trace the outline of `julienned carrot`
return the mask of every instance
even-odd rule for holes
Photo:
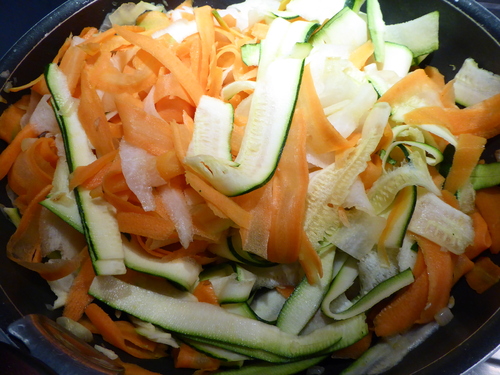
[[[349,59],[358,69],[362,69],[365,65],[368,60],[373,54],[375,49],[373,44],[371,40],[369,40],[357,48],[350,54]]]
[[[107,170],[110,166],[110,164],[114,159],[117,155],[118,151],[114,150],[109,152],[96,160],[90,164],[86,166],[81,166],[77,167],[73,173],[69,182],[69,189],[71,190],[78,186],[83,185],[89,189],[95,188],[101,184],[104,177],[101,172],[103,170]],[[88,181],[91,180],[97,180],[98,181]]]
[[[273,201],[268,210],[272,215],[272,219],[267,249],[267,259],[279,263],[291,263],[296,261],[300,252],[302,231],[305,214],[309,178],[308,163],[306,157],[307,123],[300,110],[295,112],[286,143],[275,174],[272,179],[273,195]]]
[[[95,274],[91,260],[87,253],[77,274],[70,288],[62,315],[75,321],[78,321],[83,315],[86,307],[92,302],[93,298],[87,293],[95,276]]]
[[[161,240],[170,238],[174,232],[175,228],[174,223],[169,219],[160,217],[153,213],[148,213],[126,212],[119,211],[116,215],[119,227],[121,232],[143,236],[154,239]]]
[[[208,87],[208,78],[211,65],[210,63],[210,59],[215,40],[215,35],[214,18],[212,14],[212,8],[206,4],[205,6],[195,8],[194,13],[197,27],[200,39],[201,49],[199,64],[198,80],[205,93]]]
[[[445,78],[443,74],[435,67],[431,66],[425,66],[424,70],[426,74],[432,81],[436,83],[436,84],[439,88],[443,89],[446,83],[445,82]]]
[[[129,65],[125,65],[122,72],[112,63],[112,53],[102,51],[97,60],[89,70],[89,82],[96,88],[103,91],[115,94],[126,93],[132,94],[146,90],[154,84],[157,78],[155,73],[148,66],[144,66],[141,70],[135,69]],[[127,56],[119,52],[114,57],[115,61]]]
[[[240,227],[247,228],[250,226],[251,214],[243,209],[230,198],[224,195],[216,190],[192,172],[186,170],[186,181],[203,197],[209,202],[215,205],[227,217],[231,219],[234,223]]]
[[[455,135],[464,134],[472,134],[489,139],[500,133],[500,94],[499,94],[469,107],[461,109],[455,108],[445,108],[437,106],[422,107],[413,110],[405,115],[405,122],[412,124],[435,124],[445,126]]]
[[[270,211],[272,209],[273,191],[273,183],[268,183],[262,187],[246,194],[233,198],[236,203],[245,210],[250,213],[250,220],[248,228],[240,228],[239,232],[242,239],[242,245],[245,250],[265,258],[267,257],[267,247],[270,229],[272,222],[272,215]]]
[[[417,277],[413,283],[408,286],[405,290],[400,293],[385,307],[376,315],[373,322],[375,334],[380,337],[384,337],[403,333],[413,326],[421,316],[427,304],[429,291],[429,276],[424,272]]]
[[[379,98],[379,102],[386,102],[390,104],[392,108],[395,108],[402,104],[404,104],[410,100],[413,96],[421,96],[426,98],[431,103],[435,105],[441,104],[440,99],[440,88],[433,79],[430,78],[423,69],[418,69],[410,73],[400,80],[389,89]],[[405,121],[409,124],[415,124],[410,121]]]
[[[486,142],[485,138],[469,134],[459,134],[458,140],[451,168],[445,181],[444,189],[445,189],[454,194],[467,183],[473,170],[478,163],[483,152]]]
[[[419,277],[422,273],[426,272],[426,266],[425,261],[422,250],[420,248],[417,252],[415,263],[412,270],[413,273],[415,278]]]
[[[466,254],[461,254],[457,255],[452,255],[454,265],[453,274],[453,284],[454,284],[461,278],[470,271],[474,268],[474,262],[471,260],[469,258]]]
[[[92,145],[95,147],[97,156],[99,157],[115,150],[115,146],[102,102],[95,88],[90,82],[88,69],[82,69],[80,85],[81,92],[78,110],[78,116]]]
[[[484,251],[490,248],[492,244],[492,238],[490,233],[488,229],[488,225],[482,216],[477,210],[470,215],[473,221],[474,233],[474,242],[465,249],[465,255],[470,259],[474,259]]]
[[[75,94],[76,89],[80,79],[81,72],[84,66],[86,57],[87,57],[86,53],[76,45],[72,45],[70,44],[61,59],[59,66],[62,72],[66,75],[69,89],[72,94]],[[81,34],[81,38],[86,39],[90,38],[94,34],[99,30],[92,28],[85,28]]]
[[[161,177],[166,181],[170,181],[171,179],[184,173],[184,169],[178,158],[174,149],[165,152],[157,157],[156,162],[156,167]]]
[[[478,293],[483,293],[494,285],[500,281],[500,267],[493,262],[490,257],[481,257],[476,261],[472,270],[465,275],[468,285]]]
[[[322,263],[318,255],[304,230],[305,229],[301,229],[302,234],[300,238],[301,244],[300,250],[299,254],[298,259],[305,274],[310,284],[316,284],[323,275]]]
[[[476,192],[476,206],[479,213],[480,213],[487,225],[489,233],[491,237],[491,242],[490,251],[495,254],[500,253],[500,187],[498,186],[482,189]]]
[[[49,185],[42,189],[39,193],[30,203],[24,212],[20,222],[16,230],[9,240],[6,247],[8,258],[26,268],[38,273],[45,279],[49,281],[57,280],[70,274],[77,270],[80,265],[81,260],[80,256],[70,259],[63,259],[42,263],[41,249],[38,224],[42,207],[39,203],[47,196],[53,186]]]
[[[186,368],[193,369],[216,370],[220,367],[221,361],[217,359],[210,357],[205,354],[199,352],[194,349],[186,344],[182,343],[179,348],[174,351],[174,356],[173,356],[175,368]]]
[[[129,94],[121,94],[114,97],[120,117],[122,121],[124,139],[131,144],[141,148],[156,156],[160,155],[172,149],[173,149],[172,137],[170,127],[167,122],[150,114],[146,113],[144,109],[140,107],[138,101]]]
[[[352,146],[331,124],[327,119],[315,88],[309,65],[305,65],[304,71],[298,98],[297,107],[303,111],[303,115],[307,120],[308,143],[310,144],[312,149],[319,153],[323,153],[346,148]]]
[[[209,242],[199,240],[195,240],[186,248],[181,247],[183,246],[179,246],[173,251],[169,254],[162,257],[165,260],[173,260],[186,257],[190,257],[195,258],[199,254],[204,252],[207,248]]]
[[[422,251],[425,261],[429,284],[427,302],[425,308],[422,312],[417,322],[423,324],[434,320],[435,315],[442,309],[448,305],[453,281],[453,265],[451,253],[443,249],[438,245],[420,236],[417,240],[419,246]]]
[[[54,140],[53,138],[44,137],[37,138],[23,144],[25,148],[17,157],[9,172],[8,179],[9,186],[17,196],[14,202],[22,214],[24,209],[35,196],[47,185],[52,183],[53,176],[58,158]]]
[[[5,109],[0,116],[0,139],[2,139],[10,144],[17,134],[21,129],[21,119],[26,112],[29,104],[30,99],[30,95],[25,95],[19,101]]]
[[[123,320],[118,320],[114,322],[120,331],[124,339],[125,340],[139,348],[152,352],[156,351],[160,345],[157,343],[150,340],[144,336],[137,333],[136,328],[131,322]]]
[[[360,174],[360,177],[366,190],[372,187],[375,181],[382,175],[383,171],[382,164],[382,160],[379,156],[375,154],[376,155],[372,155],[371,161],[367,162],[367,166],[365,170]]]
[[[197,298],[199,302],[203,302],[212,304],[219,305],[217,295],[216,297],[215,291],[212,284],[210,280],[201,280],[196,286],[193,291],[193,295]]]
[[[202,87],[188,67],[168,48],[165,48],[160,42],[153,39],[128,30],[124,27],[115,25],[114,28],[117,33],[131,43],[143,49],[156,58],[173,74],[188,93],[193,102],[197,104],[204,92]]]
[[[17,157],[21,152],[21,144],[23,140],[29,138],[33,138],[37,136],[37,134],[32,125],[29,124],[20,130],[12,141],[0,155],[0,179],[3,179],[7,174],[14,163]]]
[[[359,340],[353,344],[342,349],[336,351],[332,353],[332,358],[349,359],[356,359],[360,357],[367,349],[371,346],[373,335],[371,331],[369,333]]]
[[[139,342],[132,343],[125,339],[124,335],[120,329],[120,325],[116,324],[104,310],[95,303],[91,303],[86,307],[85,312],[86,315],[95,327],[104,340],[118,348],[123,350],[132,355],[138,358],[145,359],[156,359],[166,356],[165,346],[159,345],[153,345],[153,348],[147,348],[136,345]]]

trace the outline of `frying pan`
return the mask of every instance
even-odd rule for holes
[[[453,309],[454,319],[406,356],[404,360],[386,374],[463,374],[495,351],[500,343],[500,284],[480,295],[472,291],[462,279],[453,290],[456,304]],[[484,68],[500,74],[500,21],[483,7],[471,0],[380,0],[386,23],[395,23],[414,18],[434,10],[439,10],[441,15],[440,38],[441,48],[426,59],[423,63],[435,66],[450,80],[465,58],[472,57]],[[106,14],[127,0],[71,0],[63,4],[42,20],[16,43],[0,61],[0,76],[0,88],[9,80],[17,84],[29,82],[41,73],[45,64],[51,61],[58,48],[70,33],[77,33],[86,26],[99,26]],[[55,297],[43,279],[33,272],[23,269],[6,258],[5,246],[14,228],[5,217],[0,217],[0,340],[24,349],[23,344],[11,334],[6,333],[10,324],[24,316],[32,317],[36,313],[54,319],[58,316],[58,312],[47,309],[46,305],[53,303]],[[188,374],[192,371],[173,369],[169,360],[157,360],[148,365],[150,370],[174,375]],[[332,360],[324,364],[327,374],[333,374],[345,367],[346,363]],[[194,5],[210,4],[215,7],[226,7],[231,0],[201,0]],[[498,148],[499,139],[493,139],[488,146],[484,158],[492,160],[493,150]],[[11,352],[0,344],[0,373],[7,368],[3,358]],[[4,180],[0,184],[0,203],[9,205]],[[10,104],[18,99],[22,93],[2,93],[0,93]],[[57,373],[66,373],[56,364],[50,364]],[[38,373],[51,373],[38,363]],[[490,255],[496,263],[500,265],[500,255]],[[41,330],[47,324],[35,325],[35,330]],[[173,7],[179,4],[177,0],[168,3]],[[0,103],[0,112],[6,108],[6,104]],[[50,330],[44,337],[57,334]],[[123,360],[134,360],[123,354]],[[21,363],[27,358],[23,351]],[[0,144],[0,151],[6,145]],[[27,370],[19,373],[28,374]]]

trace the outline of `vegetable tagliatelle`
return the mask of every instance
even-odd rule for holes
[[[146,2],[124,4],[107,17],[101,28],[88,27],[76,36],[69,36],[50,66],[61,81],[56,84],[71,97],[63,102],[55,97],[50,73],[16,90],[30,90],[0,115],[0,136],[8,145],[0,155],[0,178],[6,178],[13,208],[2,208],[17,228],[7,244],[7,256],[13,261],[40,274],[54,290],[65,327],[88,340],[90,333],[102,336],[105,354],[117,348],[129,355],[120,359],[110,355],[129,374],[150,374],[148,360],[172,356],[175,368],[190,368],[200,373],[298,373],[330,357],[345,359],[346,374],[382,373],[398,363],[415,344],[397,344],[404,336],[417,345],[453,316],[453,285],[464,276],[471,288],[481,294],[500,280],[500,267],[484,254],[500,252],[500,205],[497,171],[485,180],[482,167],[496,169],[498,163],[485,164],[482,156],[487,140],[500,134],[500,88],[495,86],[476,95],[475,74],[483,85],[485,73],[496,83],[499,76],[483,70],[469,58],[455,81],[447,81],[436,68],[417,64],[437,48],[438,13],[434,12],[404,24],[385,25],[377,0],[368,1],[368,15],[361,10],[363,1],[248,1],[218,10],[185,2],[172,10]],[[251,132],[263,131],[262,148],[276,140],[270,124],[259,120],[288,100],[293,111],[272,172],[245,192],[227,195],[211,178],[222,170],[228,175],[240,168],[238,154],[248,150]],[[109,315],[104,305],[121,306],[113,287],[147,298],[146,291],[165,304],[173,300],[185,307],[204,332],[228,315],[243,328],[254,324],[255,332],[235,332],[231,338],[209,333],[187,333],[172,307],[172,317],[156,319],[155,306],[123,306],[124,315]],[[106,213],[110,237],[118,237],[123,272],[110,273],[97,266],[99,238],[90,233],[82,197]],[[302,60],[296,95],[273,97],[272,103],[261,100],[269,67],[277,59]],[[275,42],[276,21],[293,30],[310,30],[304,43]],[[80,146],[68,153],[69,119],[81,130]],[[276,329],[283,341],[279,350],[258,335],[267,329]],[[417,41],[397,30],[424,26],[429,33]],[[73,153],[90,150],[83,164]],[[194,160],[202,160],[204,173],[192,165]],[[207,304],[212,315],[197,314]],[[468,106],[461,105],[466,92]]]

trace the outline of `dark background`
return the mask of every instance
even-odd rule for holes
[[[66,0],[0,0],[0,57],[4,55],[8,50],[17,40],[43,17],[65,1]]]
[[[18,39],[48,13],[64,2],[64,0],[0,0],[0,57],[4,55],[15,42]],[[500,0],[479,1],[499,17],[500,17]]]

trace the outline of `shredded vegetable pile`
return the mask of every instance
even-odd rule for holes
[[[0,155],[0,178],[6,178],[12,206],[2,208],[17,228],[6,246],[9,259],[42,275],[57,297],[52,308],[62,310],[58,322],[124,367],[126,374],[150,374],[147,360],[172,357],[175,368],[190,368],[198,374],[298,373],[331,357],[346,360],[344,374],[382,373],[397,364],[407,352],[453,318],[453,285],[462,278],[480,294],[500,280],[500,268],[486,254],[500,252],[500,163],[481,160],[487,140],[500,133],[500,77],[479,67],[471,56],[448,83],[438,69],[421,62],[438,47],[439,15],[436,11],[400,24],[386,24],[377,0],[363,1],[248,0],[219,10],[186,2],[171,10],[146,2],[124,4],[107,17],[100,30],[91,26],[69,37],[39,79],[9,90],[29,92],[0,115],[0,137],[9,144]],[[131,363],[123,353],[143,360],[143,368]],[[103,344],[95,344],[94,335],[103,337]]]

